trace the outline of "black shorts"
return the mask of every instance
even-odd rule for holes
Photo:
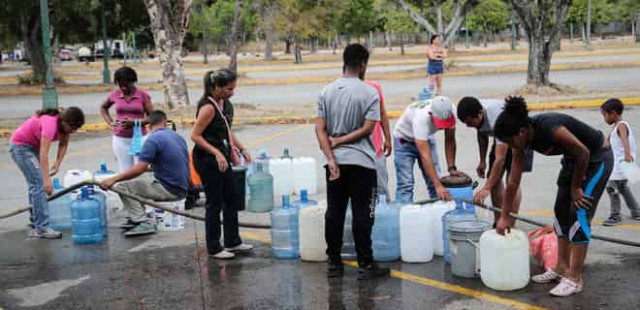
[[[523,170],[523,172],[531,172],[533,163],[533,151],[530,149],[526,150],[525,163]],[[505,156],[505,160],[503,169],[503,173],[506,171],[507,178],[510,173],[511,169],[512,159],[513,157],[511,148],[509,148]],[[494,140],[489,156],[489,172],[490,172],[495,163],[496,157],[496,143]]]
[[[588,210],[575,208],[572,202],[571,193],[571,186],[573,175],[575,159],[570,157],[564,157],[562,160],[562,167],[557,181],[558,187],[558,191],[554,208],[555,216],[554,226],[557,236],[568,238],[573,244],[588,244],[590,240],[590,223],[596,211],[598,203],[605,189],[608,180],[614,166],[613,154],[610,148],[603,148],[598,156],[598,160],[590,161],[587,170],[583,184],[583,190],[585,194],[593,198],[592,205]]]

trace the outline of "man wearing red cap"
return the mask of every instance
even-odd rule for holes
[[[454,109],[452,102],[446,96],[438,96],[433,99],[415,102],[405,109],[394,130],[394,151],[397,182],[395,200],[405,202],[412,202],[414,194],[414,180],[413,169],[417,160],[432,198],[438,198],[446,200],[450,199],[450,193],[441,183],[439,179],[440,170],[434,134],[440,130],[445,130],[445,150],[448,166],[448,172],[452,175],[465,175],[458,171],[455,162],[456,149],[455,132],[455,117],[453,113]]]

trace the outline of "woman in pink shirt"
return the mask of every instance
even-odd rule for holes
[[[84,124],[84,115],[81,109],[74,107],[64,109],[49,109],[39,111],[20,126],[13,134],[10,140],[10,151],[11,157],[25,177],[29,190],[29,199],[31,206],[31,221],[34,229],[28,232],[28,237],[51,239],[61,237],[61,233],[56,231],[49,227],[49,212],[47,196],[52,194],[53,189],[51,177],[57,173],[68,146],[69,136]],[[57,157],[50,171],[48,155],[53,141],[59,141]]]
[[[104,102],[101,107],[101,114],[106,123],[112,127],[114,133],[112,141],[112,146],[119,165],[119,172],[123,172],[131,168],[137,161],[137,156],[131,155],[129,151],[133,134],[133,130],[134,120],[140,120],[143,126],[147,123],[147,117],[153,110],[150,95],[145,91],[134,86],[137,81],[137,74],[132,68],[124,66],[118,69],[114,74],[114,81],[118,85],[118,89],[112,91]],[[109,109],[115,105],[116,119],[114,121],[110,114]],[[146,129],[142,127],[143,135],[146,135]]]

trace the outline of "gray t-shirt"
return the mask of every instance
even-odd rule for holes
[[[478,130],[479,132],[484,133],[490,136],[494,136],[494,130],[495,124],[499,115],[503,112],[505,104],[505,100],[495,99],[483,99],[479,101],[483,108],[485,117],[482,125]]]
[[[362,127],[366,120],[375,121],[380,121],[380,112],[379,95],[375,89],[357,78],[343,78],[338,79],[325,87],[319,95],[317,107],[317,116],[326,119],[327,132],[330,137],[339,137],[350,133]],[[353,143],[340,146],[332,151],[338,165],[356,165],[375,170],[375,149],[370,135]]]

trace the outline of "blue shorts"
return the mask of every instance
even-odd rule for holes
[[[440,60],[441,61],[429,61],[427,67],[427,73],[430,75],[434,75],[443,74],[444,72],[444,62]]]

